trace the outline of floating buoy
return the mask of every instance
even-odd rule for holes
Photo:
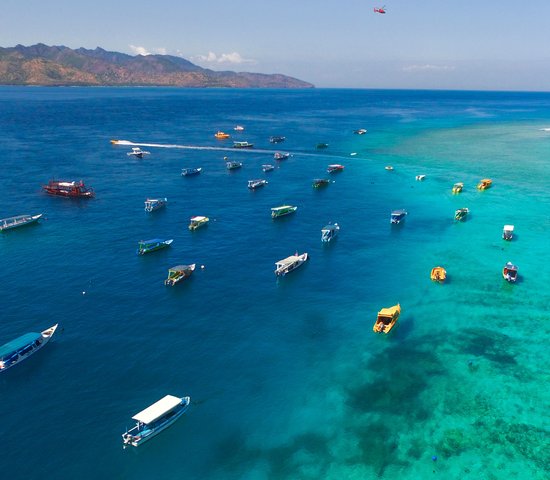
[[[82,291],[82,295],[85,295],[86,293],[86,291]]]
[[[201,265],[201,269],[205,269],[205,266],[203,265]]]
[[[435,461],[433,462],[437,461],[438,457],[434,455],[433,457],[432,455],[432,461]]]

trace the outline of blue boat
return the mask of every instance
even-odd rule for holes
[[[183,176],[191,176],[200,174],[200,173],[202,170],[202,168],[183,168],[181,174]]]
[[[395,210],[391,212],[391,216],[390,221],[393,224],[398,224],[402,222],[407,214],[407,210]]]
[[[140,255],[161,249],[165,248],[172,244],[173,239],[168,240],[154,239],[150,239],[152,240],[139,241],[138,244],[137,254]]]
[[[148,212],[152,212],[162,208],[166,206],[167,202],[167,198],[159,198],[153,199],[147,198],[145,202],[145,211]]]
[[[46,345],[56,331],[58,324],[56,324],[40,333],[31,332],[23,335],[7,343],[0,347],[0,372],[4,371],[13,366],[21,362],[33,354]]]

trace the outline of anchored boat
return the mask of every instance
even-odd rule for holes
[[[233,170],[238,169],[242,167],[242,162],[231,161],[227,161],[226,164],[226,168],[229,170]]]
[[[511,283],[515,283],[517,279],[518,269],[518,267],[510,262],[506,262],[508,263],[504,266],[502,274],[504,279]]]
[[[392,329],[399,317],[401,310],[400,304],[387,308],[382,308],[378,313],[377,319],[373,327],[373,331],[376,333],[383,333],[387,334]]]
[[[445,281],[446,277],[446,271],[443,267],[439,266],[432,268],[430,276],[432,281],[436,281],[437,282],[442,283]]]
[[[399,210],[395,210],[391,212],[391,215],[390,220],[391,224],[398,224],[402,222],[405,218],[407,214],[406,210],[401,209]]]
[[[490,188],[492,184],[492,180],[490,179],[482,179],[478,185],[477,186],[478,189],[483,190]]]
[[[163,283],[168,286],[173,286],[177,283],[191,276],[194,270],[195,270],[196,264],[189,265],[178,265],[173,267],[169,269],[167,278]]]
[[[218,131],[214,136],[218,139],[226,139],[230,138],[230,135],[222,131]]]
[[[318,188],[326,186],[330,184],[330,179],[326,179],[322,178],[324,179],[314,179],[312,184],[313,188]]]
[[[343,171],[345,167],[343,165],[337,164],[332,164],[327,167],[327,172],[330,173],[334,173]]]
[[[193,216],[195,217],[191,217],[189,227],[188,225],[188,229],[193,231],[203,226],[207,225],[208,221],[209,223],[209,218],[204,216]]]
[[[233,147],[236,148],[244,149],[245,148],[251,148],[254,146],[253,144],[246,141],[234,141]]]
[[[140,255],[165,248],[169,246],[173,243],[173,239],[168,240],[156,239],[152,239],[150,240],[143,240],[138,242],[137,254]]]
[[[280,161],[288,159],[291,156],[290,153],[282,152],[276,152],[274,155],[274,159]]]
[[[166,206],[167,202],[167,198],[163,198],[151,199],[147,198],[145,202],[145,208],[144,208],[146,212],[152,212],[156,210],[160,209]]]
[[[415,179],[418,181],[423,181],[425,179],[426,175],[422,174],[420,175],[416,175]]]
[[[42,213],[37,215],[22,215],[0,219],[0,231],[6,231],[12,229],[18,228],[23,226],[35,223],[42,217]]]
[[[321,236],[321,241],[327,243],[336,238],[339,233],[340,227],[337,223],[333,224],[330,224],[325,226],[321,231],[322,235]]]
[[[274,273],[278,276],[284,276],[288,273],[293,271],[304,263],[308,260],[308,254],[304,253],[300,255],[296,252],[297,253],[275,263],[276,268]]]
[[[503,239],[510,241],[512,240],[513,236],[514,229],[514,225],[504,225],[503,229],[503,233],[502,235]]]
[[[452,188],[452,193],[455,194],[461,193],[463,189],[464,184],[462,182],[458,182],[454,184]]]
[[[253,180],[249,180],[248,183],[248,188],[254,190],[267,184],[268,183],[267,180],[263,179],[255,179]]]
[[[271,208],[271,218],[275,218],[287,215],[293,213],[297,210],[298,206],[283,205],[285,206],[282,206]]]
[[[362,135],[367,133],[367,130],[365,129],[359,129],[352,132],[355,134]]]
[[[275,168],[275,166],[270,164],[266,164],[262,165],[262,170],[265,172],[273,171]]]
[[[94,190],[90,187],[86,187],[83,181],[62,181],[50,180],[47,185],[43,186],[43,188],[47,193],[52,195],[76,198],[89,198],[94,197]]]
[[[284,142],[286,138],[283,136],[271,136],[269,140],[271,144],[272,143],[279,143]]]
[[[200,173],[202,170],[202,168],[198,167],[200,168],[183,168],[181,172],[181,175],[184,176],[191,176],[200,174]]]
[[[138,447],[174,423],[187,409],[190,403],[190,397],[177,397],[170,395],[166,396],[142,411],[133,416],[132,419],[136,421],[136,425],[122,434],[123,444],[125,445]]]
[[[319,143],[316,145],[316,149],[325,149],[329,147],[329,144],[325,143]]]
[[[460,208],[455,211],[455,215],[454,217],[455,221],[464,221],[469,213],[469,209],[467,208]]]

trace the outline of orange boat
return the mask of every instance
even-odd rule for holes
[[[442,283],[445,281],[446,277],[446,271],[443,267],[439,266],[435,267],[431,270],[431,280],[437,282]]]
[[[490,188],[492,184],[492,180],[490,179],[482,179],[478,185],[477,186],[478,189],[483,190]]]
[[[373,328],[374,333],[383,333],[387,334],[392,329],[396,322],[399,317],[401,310],[400,304],[387,308],[383,308],[378,312],[378,316]]]
[[[218,139],[226,139],[230,138],[230,135],[222,131],[218,131],[214,136]]]

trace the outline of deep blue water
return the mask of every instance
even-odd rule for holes
[[[0,345],[27,331],[39,331],[59,322],[60,330],[44,350],[0,376],[3,442],[0,469],[4,478],[102,478],[215,479],[426,478],[435,471],[447,478],[546,478],[549,473],[548,406],[548,272],[542,265],[547,256],[550,131],[550,93],[332,90],[189,90],[150,88],[0,88],[0,126],[4,174],[0,190],[0,216],[43,213],[47,219],[37,225],[0,234],[1,306]],[[123,450],[120,436],[131,423],[131,416],[168,393],[192,398],[191,408],[173,427],[139,449]],[[83,180],[97,191],[95,199],[82,201],[47,196],[40,189],[50,178]],[[131,147],[109,143],[114,138],[138,143],[227,148],[235,140],[248,140],[260,151],[143,147],[152,153],[141,160],[126,156]],[[377,310],[399,302],[404,310],[395,330],[385,338],[371,333]],[[274,262],[296,252],[308,251],[312,261],[282,280],[274,278]],[[183,263],[202,265],[189,280],[169,289],[162,284],[169,267]],[[173,247],[138,258],[135,254],[138,239],[174,238]],[[347,168],[326,189],[312,189],[312,179],[325,176],[328,163],[342,163]],[[320,230],[328,221],[341,224],[341,236],[329,246],[320,242]],[[294,155],[269,174],[260,169],[278,148]],[[499,273],[507,260],[520,265],[518,284],[508,285]],[[272,221],[269,208],[287,203],[299,206],[296,215]],[[168,197],[167,209],[150,214],[143,211],[145,197]],[[439,263],[447,268],[449,280],[444,286],[430,283],[429,270]],[[211,220],[207,228],[191,233],[186,226],[193,215],[207,215]],[[405,224],[391,228],[388,215],[397,207],[409,210]],[[472,214],[466,223],[453,224],[454,209],[467,205]],[[516,224],[514,242],[501,241],[503,224]],[[247,179],[266,178],[269,185],[251,193]],[[223,156],[245,163],[239,171],[227,172]],[[481,193],[474,186],[483,177],[493,178],[493,188]],[[182,167],[203,167],[199,177],[180,177]],[[453,197],[450,189],[457,180],[465,183],[464,193]],[[286,141],[276,147],[268,142],[270,135],[285,135]],[[218,141],[213,136],[218,129],[233,134],[230,140]],[[330,145],[324,152],[314,148],[320,141]],[[235,124],[246,126],[242,134],[232,131]],[[367,135],[353,135],[357,128],[368,128]],[[427,174],[424,182],[414,181],[417,174]]]

